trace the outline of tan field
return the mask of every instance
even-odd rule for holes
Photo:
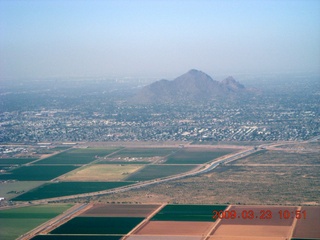
[[[149,221],[143,228],[138,230],[135,234],[140,235],[188,235],[186,236],[193,235],[204,235],[208,233],[214,224],[213,222],[193,222],[171,221]]]
[[[130,240],[200,240],[204,239],[200,236],[139,236],[135,235],[137,236],[130,236],[127,238],[125,239]]]
[[[256,225],[220,225],[213,235],[213,237],[263,237],[285,237],[290,233],[291,227],[292,226],[278,226]]]
[[[295,229],[293,236],[293,237],[298,238],[320,238],[320,207],[310,206],[305,206],[301,208],[301,211],[306,211],[306,219],[302,219],[298,220]]]
[[[247,236],[243,237],[237,237],[233,236],[231,237],[210,237],[209,240],[289,240],[285,237],[255,237],[257,236],[251,237]]]
[[[74,171],[60,178],[59,180],[66,181],[116,181],[121,180],[125,178],[130,174],[138,170],[144,166],[142,165],[122,165],[116,164],[118,165],[108,164],[98,164],[94,165],[91,165],[88,167],[83,168],[77,171]]]
[[[227,225],[260,225],[267,226],[265,225],[278,226],[290,226],[293,224],[295,213],[298,207],[286,206],[267,206],[269,205],[262,206],[247,205],[243,206],[231,206],[230,211],[235,211],[238,216],[234,219],[223,219],[220,224]],[[290,218],[286,219],[280,217],[279,211],[290,211]],[[245,219],[242,217],[243,213],[249,212],[250,211],[254,213],[254,219],[248,219],[250,218]],[[272,215],[269,216],[270,219],[267,219],[267,211],[269,211]]]
[[[161,205],[142,205],[124,204],[120,205],[114,204],[107,204],[109,205],[101,204],[95,204],[94,206],[82,214],[80,215],[83,216],[114,216],[121,217],[119,216],[130,217],[146,217],[158,208]]]

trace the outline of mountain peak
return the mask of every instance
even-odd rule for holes
[[[220,82],[213,80],[210,76],[203,72],[199,70],[195,69],[191,69],[186,73],[170,81],[166,80],[160,80],[142,88],[140,92],[138,92],[134,98],[134,102],[143,103],[166,103],[196,101],[205,101],[212,100],[218,98],[224,98],[228,97],[233,94],[238,94],[242,92],[242,91],[246,91],[244,86],[237,82],[233,77],[229,77]]]
[[[228,77],[221,81],[222,86],[223,85],[230,90],[234,91],[238,91],[240,89],[245,89],[244,85],[241,84],[237,81],[231,76]]]
[[[205,76],[211,78],[210,76],[203,72],[199,70],[196,69],[192,69],[190,70],[186,73],[181,76],[186,75],[191,75],[196,77],[201,76]]]
[[[201,71],[196,69],[192,69],[187,72],[187,73],[191,74],[195,74],[204,73]]]

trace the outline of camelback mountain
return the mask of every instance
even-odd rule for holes
[[[239,97],[250,91],[248,91],[244,86],[238,82],[231,76],[219,82],[220,81],[213,80],[210,76],[203,72],[198,70],[193,69],[171,81],[163,79],[155,82],[142,88],[133,98],[134,103],[148,104],[157,103],[173,103],[190,102],[199,101],[197,102],[219,99],[225,99]]]

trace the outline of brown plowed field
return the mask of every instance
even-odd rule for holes
[[[211,233],[212,235],[211,240],[229,240],[233,239],[238,240],[251,239],[259,240],[257,239],[270,240],[278,240],[285,239],[289,237],[292,231],[293,227],[293,223],[296,213],[297,207],[280,206],[253,206],[248,205],[244,206],[231,206],[228,212],[235,211],[237,215],[235,219],[222,219],[217,228]],[[279,211],[285,212],[286,210],[290,212],[290,218],[286,219],[282,215],[282,220],[279,213]],[[254,213],[254,219],[245,218],[249,212]],[[273,214],[269,216],[269,210]]]
[[[224,224],[233,225],[261,225],[268,226],[272,225],[277,226],[291,226],[293,222],[293,217],[295,217],[295,212],[297,209],[297,207],[277,206],[253,206],[248,205],[244,206],[232,206],[229,210],[229,212],[233,210],[237,212],[237,218],[233,219],[222,219],[221,224],[226,225]],[[251,209],[254,213],[255,218],[251,219],[243,219],[242,216],[242,212],[245,211],[251,211]],[[290,219],[280,219],[280,216],[278,212],[281,210],[283,212],[286,210],[290,211],[291,216]],[[272,215],[271,219],[260,219],[267,216],[265,214],[263,217],[263,211],[264,213],[268,210],[272,211]]]
[[[245,237],[249,236],[252,237],[286,237],[290,233],[291,227],[289,226],[272,226],[250,225],[220,225],[213,235],[213,237]]]
[[[115,204],[95,204],[94,206],[82,214],[80,215],[83,216],[104,216],[135,217],[146,217],[158,208],[161,205],[139,205],[123,204],[119,205]]]
[[[251,237],[245,236],[247,237],[212,237],[208,239],[210,240],[287,240],[287,238],[285,237]]]
[[[320,207],[318,206],[306,206],[301,208],[301,211],[306,211],[306,219],[301,219],[297,220],[297,223],[294,232],[293,237],[296,238],[320,238]]]
[[[201,235],[206,234],[210,231],[211,227],[215,224],[212,222],[191,222],[169,221],[149,221],[143,228],[138,230],[135,234],[142,235],[192,235]]]
[[[200,236],[131,236],[126,239],[128,240],[200,240],[203,238]]]

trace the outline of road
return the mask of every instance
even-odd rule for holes
[[[51,202],[58,201],[69,200],[77,198],[85,198],[104,195],[116,193],[123,192],[148,186],[175,180],[206,173],[213,170],[221,164],[226,164],[239,159],[245,157],[262,150],[270,148],[270,149],[285,143],[277,142],[275,143],[263,144],[259,146],[255,147],[250,147],[238,153],[232,154],[215,159],[210,162],[200,165],[199,167],[188,172],[183,173],[167,177],[146,181],[140,182],[127,186],[125,186],[109,190],[105,190],[96,192],[75,195],[46,199],[38,200],[30,202],[29,204],[45,204]],[[316,137],[306,142],[314,141],[320,137]]]
[[[230,155],[229,155],[216,159],[212,160],[212,161],[205,164],[200,165],[199,167],[188,172],[183,173],[163,178],[146,181],[140,182],[127,186],[120,187],[115,189],[107,190],[96,192],[68,196],[32,201],[32,204],[45,204],[49,202],[67,200],[78,198],[83,198],[97,196],[110,194],[122,192],[140,188],[152,185],[166,182],[176,180],[187,177],[202,174],[211,171],[215,168],[221,164],[226,163],[237,160],[240,158],[244,157],[256,152],[261,151],[261,148],[252,148]]]

